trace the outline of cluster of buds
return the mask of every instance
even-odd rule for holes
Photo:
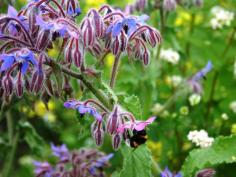
[[[28,3],[23,9],[18,12],[14,7],[9,6],[7,14],[0,17],[0,74],[0,98],[10,101],[11,96],[14,90],[17,97],[22,97],[25,91],[33,92],[37,94],[40,90],[43,93],[48,93],[48,95],[52,95],[53,84],[51,79],[49,79],[52,73],[52,69],[43,64],[49,60],[49,58],[46,53],[48,49],[52,48],[52,42],[59,37],[63,38],[64,41],[68,40],[71,36],[76,34],[78,28],[74,26],[75,17],[80,14],[80,10],[78,2],[74,0],[63,0],[60,2],[53,0],[49,1],[43,0],[35,0]],[[70,25],[59,23],[56,22],[60,19],[72,24]],[[69,84],[65,80],[64,84]],[[49,21],[44,21],[45,18]]]
[[[56,177],[60,176],[81,177],[89,177],[87,176],[95,177],[99,176],[100,177],[104,177],[105,175],[103,169],[109,165],[108,161],[113,157],[113,154],[110,154],[106,155],[103,153],[97,150],[89,149],[82,149],[78,151],[70,152],[66,146],[67,145],[57,146],[51,144],[51,148],[53,153],[53,156],[57,156],[58,160],[55,166],[53,166],[47,162],[41,162],[35,161],[34,164],[35,168],[34,172],[36,177]]]
[[[90,9],[78,26],[75,22],[75,17],[80,14],[79,3],[75,0],[63,0],[59,1],[53,0],[49,1],[45,0],[35,0],[28,3],[23,9],[18,12],[10,5],[7,14],[0,17],[0,39],[1,43],[0,50],[0,74],[1,78],[0,91],[0,96],[9,97],[15,88],[17,97],[22,97],[25,88],[29,88],[29,90],[38,93],[40,90],[50,96],[59,96],[53,89],[54,85],[52,77],[53,69],[45,65],[52,60],[47,54],[48,49],[53,48],[53,42],[60,38],[62,42],[61,47],[61,51],[59,55],[64,54],[64,60],[57,61],[70,69],[72,63],[84,72],[90,69],[85,67],[84,60],[85,53],[88,52],[100,59],[110,52],[118,57],[123,53],[127,53],[129,57],[141,60],[146,66],[149,62],[150,56],[148,46],[154,47],[161,42],[161,37],[159,31],[144,23],[149,18],[145,15],[139,17],[131,15],[127,16],[122,11],[114,9],[107,5],[102,6],[99,10]],[[63,83],[67,85],[63,88],[68,88],[69,78],[65,78]],[[139,6],[145,6],[146,1],[139,0]]]
[[[127,14],[133,14],[135,11],[142,12],[144,11],[147,5],[148,1],[146,0],[136,0],[135,3],[131,4],[128,4],[125,8],[124,12]]]
[[[140,133],[144,136],[144,132],[147,125],[151,124],[155,119],[155,117],[152,117],[145,121],[141,121],[137,120],[132,113],[125,111],[119,106],[116,104],[111,112],[104,107],[99,103],[94,100],[88,100],[84,102],[79,101],[75,100],[69,100],[63,105],[67,108],[75,109],[82,115],[87,113],[95,118],[95,120],[91,127],[91,132],[97,146],[103,145],[104,133],[111,134],[113,150],[117,150],[120,146],[123,139],[129,146],[135,147],[136,146],[131,143],[132,137]]]

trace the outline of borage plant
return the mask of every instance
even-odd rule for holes
[[[93,93],[96,98],[90,98],[86,100],[80,100],[70,99],[64,103],[65,107],[77,110],[81,116],[87,113],[95,118],[94,122],[91,126],[92,135],[95,141],[98,146],[102,145],[105,131],[111,136],[113,149],[118,150],[123,139],[131,147],[136,147],[146,141],[146,137],[145,127],[154,121],[156,117],[151,117],[145,121],[141,121],[119,104],[119,100],[115,96],[112,97],[99,88],[99,83],[95,84],[90,80],[98,82],[98,72],[90,66],[86,65],[86,54],[88,53],[94,56],[97,66],[102,65],[104,58],[111,52],[115,57],[110,80],[110,86],[105,86],[112,91],[115,84],[121,58],[127,55],[131,59],[139,60],[145,65],[149,65],[150,55],[149,48],[155,48],[161,41],[161,36],[158,30],[146,24],[147,15],[140,16],[128,15],[122,11],[115,9],[108,5],[104,5],[98,9],[90,9],[78,25],[75,18],[80,15],[81,11],[78,2],[74,0],[63,0],[59,2],[55,0],[36,0],[30,2],[22,9],[18,12],[14,7],[9,6],[7,14],[2,15],[0,19],[0,37],[1,41],[0,54],[0,70],[1,80],[0,85],[1,105],[3,113],[7,110],[7,108],[16,97],[20,99],[29,94],[41,95],[41,98],[47,101],[52,97],[58,97],[63,99],[71,96],[71,90],[70,79],[75,78],[80,81],[81,87],[85,87]],[[48,51],[54,48],[56,43],[60,45],[60,52],[57,58],[52,58],[48,55]],[[37,168],[36,171],[41,171],[45,164],[36,163]],[[139,142],[135,141],[135,136],[141,136],[144,138]],[[42,173],[36,173],[38,177]]]

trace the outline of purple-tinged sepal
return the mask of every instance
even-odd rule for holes
[[[110,114],[108,118],[107,125],[107,129],[106,127],[107,133],[111,134],[111,135],[116,133],[118,126],[119,128],[120,121],[120,117],[118,113],[118,106],[116,106],[118,105],[114,106],[113,110]]]

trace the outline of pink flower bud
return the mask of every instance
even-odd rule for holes
[[[144,65],[148,65],[149,63],[149,58],[150,56],[148,51],[144,51],[143,56],[142,54],[142,58]]]
[[[161,43],[162,39],[160,33],[156,30],[152,29],[154,30],[149,30],[147,36],[148,43],[153,47],[157,46],[156,45]]]
[[[119,107],[115,106],[113,111],[111,113],[108,118],[107,125],[107,131],[109,134],[113,134],[117,132],[116,131],[119,125],[120,121],[119,119],[120,119],[119,115],[118,114],[118,108]]]
[[[13,90],[13,80],[11,76],[7,74],[4,76],[3,75],[2,82],[2,87],[6,96],[10,96],[12,94]]]
[[[42,66],[39,66],[39,67],[33,74],[31,82],[30,91],[33,92],[38,93],[41,89],[43,85],[44,77],[44,73],[42,69]]]
[[[121,144],[122,137],[121,136],[118,132],[116,135],[115,133],[112,137],[112,145],[114,150],[118,150]]]
[[[72,54],[73,44],[75,39],[73,37],[68,43],[66,46],[64,52],[64,56],[66,57],[64,57],[66,62],[71,63],[72,63],[73,58]]]
[[[82,36],[82,40],[85,47],[86,48],[93,45],[95,36],[94,35],[94,31],[92,27],[91,22],[89,19],[90,18],[86,18],[82,23],[81,26]]]
[[[93,19],[92,17],[93,21],[93,25],[95,29],[95,33],[96,37],[100,37],[99,38],[103,37],[104,33],[104,25],[103,20],[101,16],[96,10],[92,10],[93,12]]]
[[[81,67],[83,60],[83,54],[82,47],[79,46],[79,40],[77,39],[75,39],[75,47],[72,51],[72,55],[73,57],[74,63],[77,67]]]
[[[101,122],[97,120],[98,121],[96,121],[92,124],[91,129],[92,135],[94,139],[97,146],[101,146],[103,144],[104,136],[104,132],[102,128],[102,122]]]

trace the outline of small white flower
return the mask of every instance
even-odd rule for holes
[[[230,107],[231,110],[235,113],[236,113],[236,101],[232,101],[234,102],[231,102],[229,107]]]
[[[181,76],[175,75],[170,78],[171,82],[171,84],[175,87],[177,87],[183,80],[183,78]]]
[[[205,148],[211,146],[214,141],[214,138],[210,137],[208,137],[208,133],[204,130],[199,130],[201,131],[193,130],[195,131],[190,131],[188,135],[187,134],[187,138],[198,146],[202,147],[200,148]]]
[[[160,54],[160,58],[170,63],[175,65],[179,62],[180,56],[176,51],[170,48],[168,49],[162,49]]]
[[[198,94],[192,94],[188,99],[190,103],[191,106],[194,106],[200,103],[201,99],[201,96]]]
[[[229,118],[227,114],[225,113],[224,112],[221,116],[222,119],[224,120],[228,120]]]
[[[232,21],[234,18],[234,13],[226,10],[219,6],[216,6],[211,9],[211,12],[213,16],[211,20],[210,19],[210,23],[213,29],[220,29],[224,27],[222,26],[230,26]]]

